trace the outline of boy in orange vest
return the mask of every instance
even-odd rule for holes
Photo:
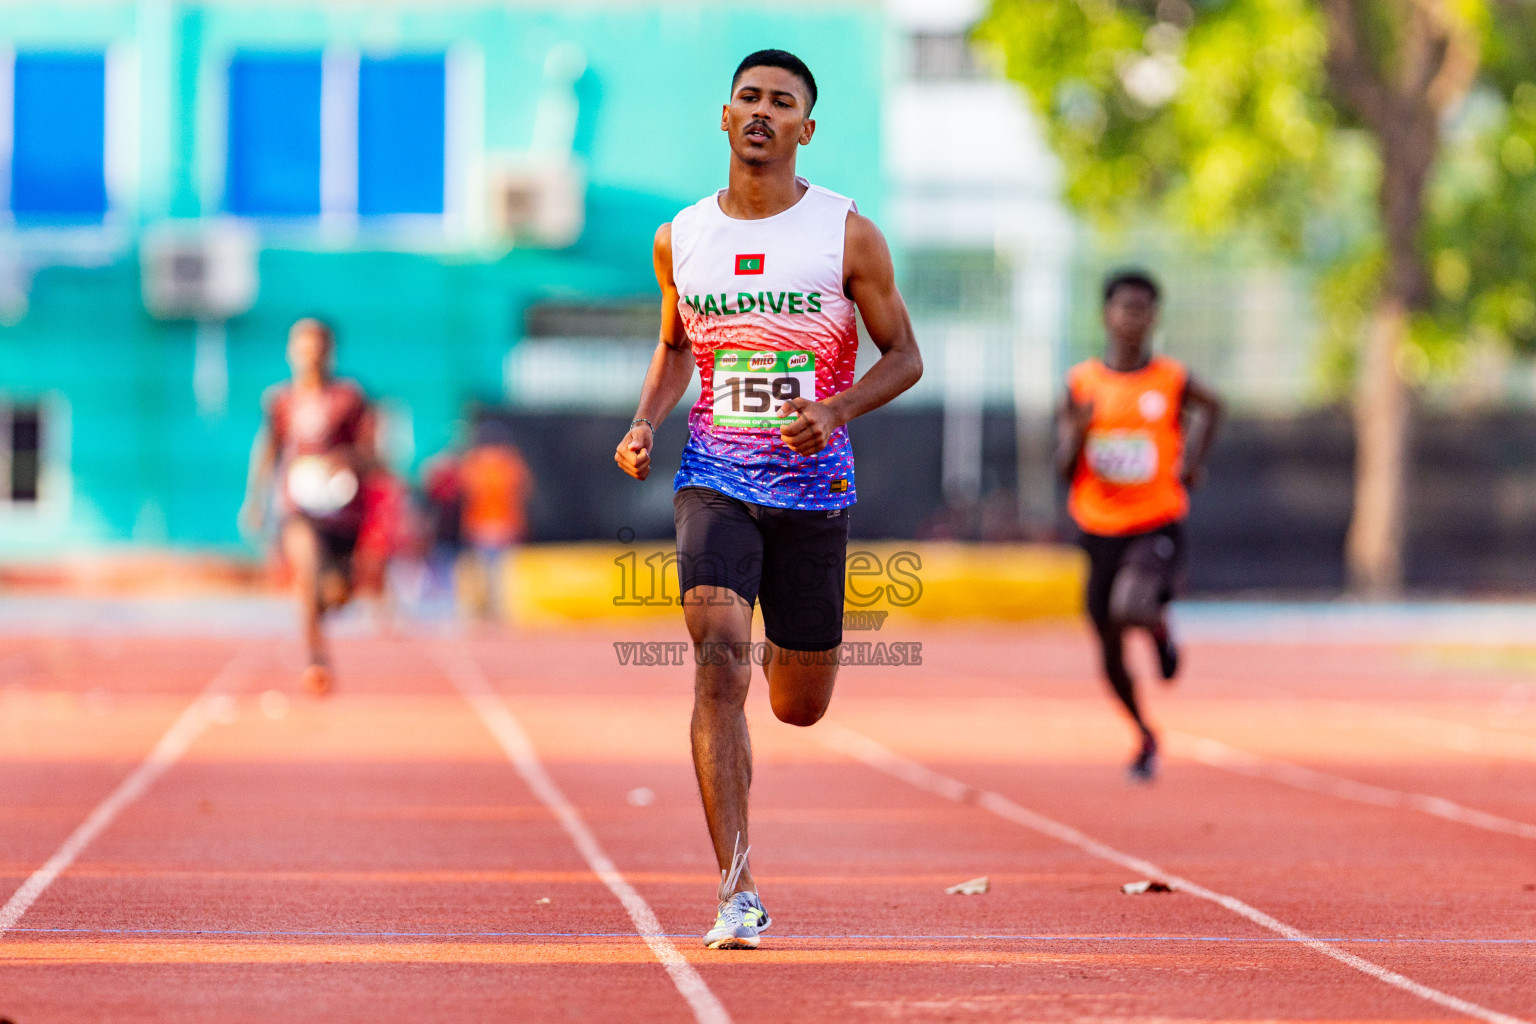
[[[1057,469],[1070,484],[1069,512],[1081,531],[1080,542],[1091,563],[1085,602],[1100,643],[1105,676],[1140,733],[1141,747],[1129,770],[1134,781],[1150,781],[1156,774],[1158,743],[1138,704],[1135,683],[1124,664],[1123,637],[1127,628],[1147,629],[1156,645],[1162,677],[1171,681],[1179,670],[1179,651],[1167,627],[1166,608],[1180,585],[1185,562],[1184,520],[1189,506],[1188,490],[1199,481],[1221,412],[1221,400],[1175,360],[1152,353],[1152,337],[1159,311],[1160,287],[1147,273],[1132,270],[1111,274],[1104,286],[1103,320],[1108,340],[1105,359],[1091,359],[1070,369],[1066,394],[1058,413]]]

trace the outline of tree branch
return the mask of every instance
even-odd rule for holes
[[[1326,63],[1330,81],[1343,99],[1363,121],[1378,131],[1386,124],[1391,108],[1390,93],[1361,44],[1357,12],[1354,0],[1322,0],[1321,5],[1328,25],[1329,47]]]
[[[1444,33],[1444,45],[1440,53],[1435,73],[1425,82],[1423,93],[1438,114],[1458,104],[1472,88],[1481,63],[1481,52],[1478,38],[1465,23],[1459,21],[1442,0],[1436,7],[1440,27]]]

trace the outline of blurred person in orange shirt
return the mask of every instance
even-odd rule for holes
[[[1123,637],[1128,628],[1146,629],[1155,644],[1162,678],[1171,682],[1179,670],[1179,654],[1165,611],[1181,585],[1186,562],[1184,520],[1189,508],[1189,489],[1199,482],[1221,412],[1220,399],[1176,360],[1152,353],[1152,340],[1159,313],[1160,290],[1152,276],[1132,269],[1111,275],[1104,285],[1103,320],[1107,336],[1106,358],[1087,360],[1071,369],[1058,417],[1057,469],[1070,484],[1069,511],[1080,530],[1080,543],[1090,559],[1085,603],[1100,644],[1103,669],[1110,686],[1139,731],[1141,747],[1129,770],[1135,781],[1150,781],[1156,774],[1158,743],[1139,703],[1134,682],[1124,662]]]
[[[527,538],[526,502],[533,487],[533,477],[517,447],[512,443],[511,430],[502,422],[487,419],[477,425],[474,442],[458,461],[457,478],[462,542],[470,548],[476,580],[471,605],[482,618],[505,612],[502,580],[508,568],[506,556],[513,547]]]

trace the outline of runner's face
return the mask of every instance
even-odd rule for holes
[[[287,359],[295,377],[323,376],[328,373],[330,360],[330,345],[324,332],[313,324],[301,322],[291,329],[288,342]]]
[[[1144,287],[1123,286],[1116,289],[1104,306],[1103,319],[1112,349],[1124,356],[1137,357],[1144,355],[1158,316],[1158,303]]]
[[[782,68],[756,67],[743,72],[735,85],[731,101],[723,108],[721,129],[728,133],[733,154],[744,163],[759,166],[794,160],[796,146],[809,144],[816,123],[807,116],[808,94],[805,85],[798,76]]]

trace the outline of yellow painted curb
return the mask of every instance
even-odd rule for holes
[[[892,620],[953,621],[1020,621],[1080,614],[1085,565],[1081,552],[1069,546],[964,544],[941,542],[851,542],[848,550],[847,611],[887,611]],[[507,560],[505,596],[509,617],[519,626],[556,626],[678,617],[675,547],[667,542],[631,544],[552,544],[521,547]]]

